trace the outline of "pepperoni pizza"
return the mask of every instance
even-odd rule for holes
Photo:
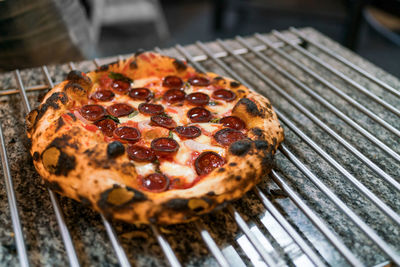
[[[48,92],[40,105],[27,115],[27,134],[31,141],[30,151],[36,168],[50,189],[88,205],[108,217],[132,223],[149,223],[174,224],[192,220],[232,200],[239,198],[254,186],[270,169],[273,155],[283,138],[283,131],[268,100],[235,81],[212,73],[204,73],[197,71],[182,61],[154,53],[141,53],[133,57],[106,65],[86,74],[75,70],[69,73],[66,80],[57,85]]]

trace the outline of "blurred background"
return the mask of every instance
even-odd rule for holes
[[[210,41],[219,38],[229,38],[239,35],[248,35],[256,32],[265,33],[273,29],[284,30],[291,26],[300,27],[312,27],[358,53],[395,76],[400,77],[400,0],[282,0],[278,1],[266,0],[83,0],[0,0],[0,71],[37,66],[44,64],[60,63],[81,59],[131,53],[141,48],[150,49],[155,46],[168,47],[177,43],[188,44],[197,40]]]

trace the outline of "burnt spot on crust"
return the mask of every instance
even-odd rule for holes
[[[48,147],[53,147],[62,148],[68,146],[77,150],[78,148],[78,147],[77,143],[72,143],[70,142],[72,138],[72,137],[66,134],[64,134],[59,137],[57,137],[52,141]]]
[[[216,195],[214,191],[211,191],[205,194],[208,196],[215,196]]]
[[[224,172],[226,169],[222,167],[218,169],[218,172]]]
[[[49,181],[45,180],[44,182],[46,186],[47,187],[53,191],[60,193],[63,193],[63,190],[59,183],[56,181]]]
[[[34,152],[32,157],[34,161],[38,161],[40,157],[40,156],[39,152],[36,151]]]
[[[188,209],[188,199],[176,198],[177,199],[172,199],[168,201],[163,204],[164,207],[169,209],[179,211],[183,211]]]
[[[77,83],[83,86],[90,86],[92,83],[91,79],[83,72],[82,72],[78,70],[71,70],[67,76],[67,80]]]
[[[173,64],[177,71],[180,72],[185,71],[187,68],[187,66],[184,61],[178,60],[180,59],[175,59],[173,62]]]
[[[240,99],[236,105],[236,106],[243,105],[245,106],[247,112],[252,115],[255,116],[263,117],[263,115],[261,111],[259,110],[257,106],[254,102],[247,98],[244,98]]]
[[[237,156],[242,156],[247,154],[251,148],[251,144],[252,142],[248,140],[240,140],[231,144],[229,148],[229,151],[233,154]]]
[[[68,99],[67,95],[63,92],[55,92],[48,98],[47,99],[45,103],[41,105],[40,109],[39,109],[35,120],[35,124],[39,119],[43,117],[43,116],[50,107],[56,110],[60,109],[60,103],[65,105],[68,101]],[[34,126],[33,124],[32,128]]]
[[[36,122],[38,114],[38,110],[36,109],[31,110],[27,115],[26,118],[26,127],[28,131],[31,129],[32,129]]]
[[[229,163],[229,166],[237,166],[237,163],[236,162],[233,162]]]
[[[224,80],[224,78],[220,76],[218,76],[213,79],[213,80],[217,81]]]
[[[136,171],[135,166],[132,162],[124,162],[123,164],[122,162],[120,169],[122,173],[127,175],[131,175]]]
[[[136,61],[134,60],[132,61],[131,61],[129,65],[130,69],[137,69],[138,67],[138,65]]]
[[[121,155],[125,152],[125,149],[122,143],[118,141],[114,141],[110,143],[109,143],[107,147],[107,154],[109,158],[115,158]]]
[[[92,206],[92,205],[91,201],[87,198],[81,195],[78,195],[78,198],[81,203],[85,206],[90,206],[88,207]]]
[[[97,204],[98,204],[99,208],[106,212],[110,210],[119,210],[129,208],[132,203],[145,201],[148,198],[143,193],[133,188],[129,187],[122,187],[119,185],[115,184],[112,188],[108,189],[101,194]]]
[[[87,92],[80,84],[73,82],[68,82],[64,87],[64,91],[68,93],[67,94],[72,96],[78,98],[86,97],[87,96]]]
[[[95,70],[95,72],[100,72],[107,71],[109,69],[109,65],[107,64],[103,64],[105,65],[102,65]]]
[[[257,127],[252,128],[250,129],[251,131],[257,138],[262,139],[264,137],[264,133],[263,130]]]
[[[143,49],[138,49],[134,56],[137,57],[146,51]]]
[[[65,123],[62,117],[58,117],[60,118],[57,120],[55,132],[57,132],[64,124],[65,126]]]
[[[270,147],[269,143],[267,141],[263,140],[258,140],[254,141],[254,142],[256,149],[261,150],[268,150]]]
[[[243,178],[239,175],[237,175],[236,177],[235,175],[235,180],[238,181],[239,181]]]
[[[59,175],[67,176],[70,171],[74,169],[75,169],[76,164],[76,160],[74,156],[73,155],[69,155],[67,154],[59,148],[54,146],[50,146],[45,150],[43,151],[41,156],[43,164],[46,170],[53,174],[60,176]]]
[[[201,212],[208,209],[212,204],[212,201],[209,199],[204,197],[202,198],[197,198],[191,199],[188,201],[188,205],[189,209],[197,213]]]
[[[231,81],[230,84],[231,88],[238,88],[241,84],[239,82],[235,81]]]

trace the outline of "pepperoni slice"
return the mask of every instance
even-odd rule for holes
[[[200,106],[208,104],[210,98],[209,97],[207,94],[199,92],[194,92],[196,93],[192,93],[186,96],[186,98],[189,103],[193,105]]]
[[[156,115],[151,117],[151,123],[156,126],[160,126],[168,129],[172,129],[176,127],[177,125],[175,121],[172,118],[165,115]]]
[[[191,109],[187,112],[187,114],[188,118],[193,122],[208,122],[210,121],[212,117],[211,112],[204,108],[200,107],[196,107]]]
[[[151,143],[151,147],[155,152],[157,155],[162,156],[170,155],[174,153],[179,150],[179,145],[174,139],[165,137],[161,137],[161,138],[154,139]]]
[[[236,94],[233,92],[229,90],[225,89],[219,89],[215,91],[214,91],[212,95],[213,98],[216,99],[224,100],[228,102],[232,101],[236,98]]]
[[[113,81],[112,86],[113,90],[114,90],[119,93],[125,93],[129,91],[130,87],[130,83],[125,81],[118,80],[114,80],[116,81]]]
[[[128,115],[132,113],[132,112],[136,110],[131,106],[127,104],[123,103],[118,103],[107,107],[107,112],[111,115],[117,117],[127,116]]]
[[[228,128],[224,128],[224,129],[217,131],[214,135],[214,139],[220,144],[224,146],[228,146],[231,144],[236,141],[241,140],[246,138],[246,135],[239,131],[234,129]]]
[[[129,91],[129,96],[134,99],[136,100],[149,101],[153,96],[152,92],[147,88],[134,88]]]
[[[141,103],[138,107],[138,109],[141,113],[151,115],[155,115],[162,114],[164,111],[164,109],[162,105],[157,104],[145,103]]]
[[[163,99],[169,103],[174,103],[182,101],[185,99],[185,92],[179,89],[170,89],[164,93],[163,98]]]
[[[113,134],[115,138],[125,140],[131,143],[137,142],[140,139],[141,135],[138,129],[132,127],[124,126],[123,127],[119,127],[114,130]]]
[[[97,121],[94,123],[103,133],[103,134],[109,137],[111,137],[113,136],[113,132],[117,127],[117,126],[116,122],[111,119],[104,119],[102,120]]]
[[[225,160],[218,154],[214,152],[208,151],[209,152],[204,152],[199,155],[195,161],[195,168],[198,175],[204,175],[208,174],[213,170],[225,164]]]
[[[158,173],[154,173],[147,176],[142,179],[142,186],[147,190],[153,192],[157,192],[155,193],[166,191],[169,186],[169,180],[165,175]]]
[[[182,87],[184,83],[182,79],[176,76],[166,76],[163,81],[163,86],[171,88],[180,88]]]
[[[109,101],[113,99],[115,95],[111,90],[98,90],[100,91],[96,91],[90,98],[96,101]]]
[[[149,148],[141,146],[136,145],[132,145],[127,148],[127,151],[129,158],[135,161],[142,162],[151,162],[155,160],[156,160],[156,156],[153,150]]]
[[[194,76],[196,77],[189,78],[188,81],[191,85],[196,86],[206,86],[210,85],[210,81],[207,78],[199,76]]]
[[[189,138],[195,138],[201,135],[201,129],[195,126],[179,126],[175,128],[175,130],[178,134],[180,137]]]
[[[83,105],[79,111],[82,116],[83,117],[87,120],[92,121],[96,121],[102,118],[105,114],[105,110],[102,106],[98,105]]]
[[[221,119],[220,122],[222,124],[226,127],[231,128],[237,130],[241,130],[245,128],[245,124],[243,120],[235,116],[228,116]]]

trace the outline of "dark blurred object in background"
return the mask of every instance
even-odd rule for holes
[[[87,19],[79,0],[12,0],[8,1],[0,1],[0,70],[11,70],[17,68],[23,68],[52,63],[61,63],[72,60],[79,60],[93,56],[93,47]]]

